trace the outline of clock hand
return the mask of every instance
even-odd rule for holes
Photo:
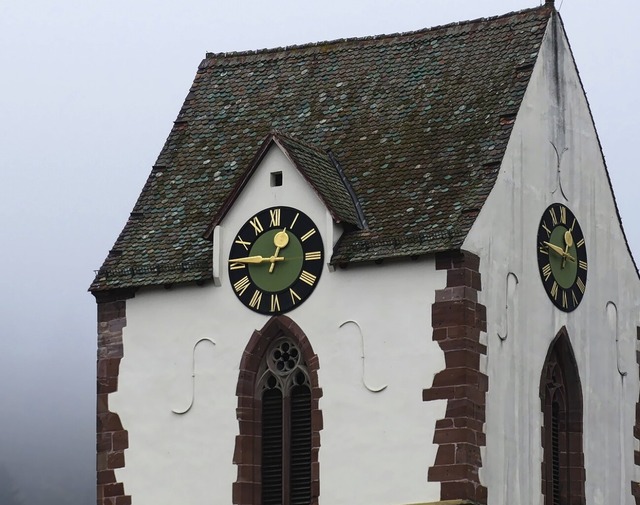
[[[565,247],[564,251],[564,255],[561,267],[562,269],[565,266],[569,248],[573,245],[573,240],[571,232],[568,229],[564,234]]]
[[[283,257],[273,256],[269,257],[265,257],[258,255],[254,256],[244,257],[239,258],[229,259],[229,263],[240,263],[255,264],[259,264],[265,262],[271,262],[272,264],[277,261],[283,261],[286,259]]]
[[[286,227],[280,232],[276,233],[274,237],[274,244],[276,248],[274,255],[274,257],[277,257],[280,251],[280,249],[286,247],[289,241],[289,238],[286,232]],[[275,265],[273,261],[269,268],[269,273],[273,272]]]
[[[562,257],[568,259],[573,262],[575,262],[576,261],[574,257],[570,254],[566,252],[561,247],[551,243],[544,241],[543,244],[547,245],[547,247],[555,252]]]

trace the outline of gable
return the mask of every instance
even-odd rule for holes
[[[96,290],[206,280],[212,277],[211,244],[205,233],[269,132],[276,128],[335,155],[366,216],[368,228],[345,234],[335,249],[332,262],[345,263],[432,253],[460,246],[493,184],[552,9],[547,6],[498,17],[403,34],[341,41],[256,52],[209,55],[202,61],[191,89],[130,218],[90,288]]]

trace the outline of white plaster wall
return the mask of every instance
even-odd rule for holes
[[[234,440],[238,432],[236,387],[240,357],[253,331],[262,328],[269,318],[246,309],[237,299],[229,285],[226,268],[229,248],[242,224],[260,210],[277,204],[297,207],[311,217],[324,233],[326,258],[330,258],[332,245],[327,239],[335,230],[322,203],[278,147],[273,146],[220,227],[221,286],[185,287],[141,291],[127,302],[127,325],[124,330],[124,357],[121,362],[118,392],[110,396],[110,408],[119,415],[130,436],[130,447],[125,453],[126,467],[116,473],[137,504],[170,504],[187,502],[191,505],[231,503],[232,484],[236,479],[236,467],[232,462]],[[307,335],[320,361],[319,380],[324,395],[320,401],[324,421],[320,452],[320,503],[335,505],[361,503],[389,505],[439,500],[439,483],[427,483],[427,469],[434,463],[437,447],[432,444],[435,421],[444,417],[445,401],[422,402],[422,389],[431,386],[433,375],[444,368],[443,352],[432,340],[431,311],[435,290],[445,286],[446,272],[436,270],[432,258],[330,271],[327,265],[311,298],[289,314]],[[192,348],[197,340],[207,337],[216,343],[204,342],[197,346],[195,400],[192,410],[181,416],[171,412],[187,408],[191,397]],[[388,387],[375,394],[364,388],[361,338],[356,324],[339,325],[348,320],[358,321],[366,342],[366,381],[371,388]],[[269,173],[282,169],[284,186],[270,188]]]
[[[487,307],[487,373],[490,379],[487,400],[487,445],[483,453],[482,481],[488,488],[489,504],[541,503],[541,405],[539,397],[540,374],[549,345],[562,326],[566,326],[576,356],[584,398],[584,445],[586,476],[586,501],[590,504],[631,504],[630,481],[636,477],[633,464],[635,404],[638,398],[638,375],[635,354],[640,294],[638,280],[620,228],[597,137],[579,79],[562,30],[550,23],[495,186],[463,246],[481,257],[482,290],[479,298]],[[582,227],[586,241],[589,267],[586,293],[578,309],[568,314],[554,308],[543,289],[537,266],[536,235],[542,212],[553,202],[563,202],[574,212]],[[506,313],[506,285],[508,272],[513,272],[519,281]],[[611,300],[618,308],[618,343],[605,306]],[[552,142],[561,154],[560,174],[565,200],[558,189],[557,160]],[[505,341],[497,337],[508,333]]]

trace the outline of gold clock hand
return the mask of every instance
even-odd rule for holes
[[[229,263],[240,263],[255,264],[259,264],[265,262],[271,262],[272,264],[278,261],[283,261],[286,259],[283,257],[273,256],[269,257],[265,257],[258,255],[254,256],[244,257],[239,258],[229,259]]]
[[[289,241],[289,237],[286,232],[286,227],[280,232],[276,233],[274,237],[274,244],[276,248],[274,255],[274,257],[277,257],[281,249],[287,246]],[[273,261],[269,268],[269,273],[273,272],[275,265]]]
[[[561,247],[551,243],[544,241],[543,244],[547,245],[547,247],[555,252],[562,257],[568,259],[573,262],[575,262],[575,258],[570,254],[565,252]]]
[[[573,240],[571,232],[568,229],[564,234],[565,247],[564,251],[565,257],[563,257],[563,259],[561,267],[564,268],[568,254],[569,247],[570,248],[573,244]]]

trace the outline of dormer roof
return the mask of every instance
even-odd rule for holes
[[[304,178],[324,204],[336,223],[348,224],[353,228],[363,228],[367,225],[360,209],[360,204],[338,161],[330,152],[326,152],[306,142],[294,138],[282,132],[274,131],[268,135],[245,172],[240,178],[208,228],[204,235],[207,240],[212,238],[213,230],[221,221],[260,164],[267,151],[275,144],[279,147]]]
[[[519,12],[408,33],[336,41],[253,52],[210,54],[203,60],[175,124],[128,221],[91,286],[91,291],[204,280],[212,278],[211,242],[206,238],[208,230],[246,173],[268,134],[275,130],[287,132],[277,139],[326,203],[336,219],[351,222],[359,218],[359,227],[342,235],[331,262],[348,263],[432,253],[460,247],[493,186],[549,20],[555,12],[551,4]],[[334,160],[338,162],[347,183],[339,187]],[[350,186],[357,198],[344,196]]]

